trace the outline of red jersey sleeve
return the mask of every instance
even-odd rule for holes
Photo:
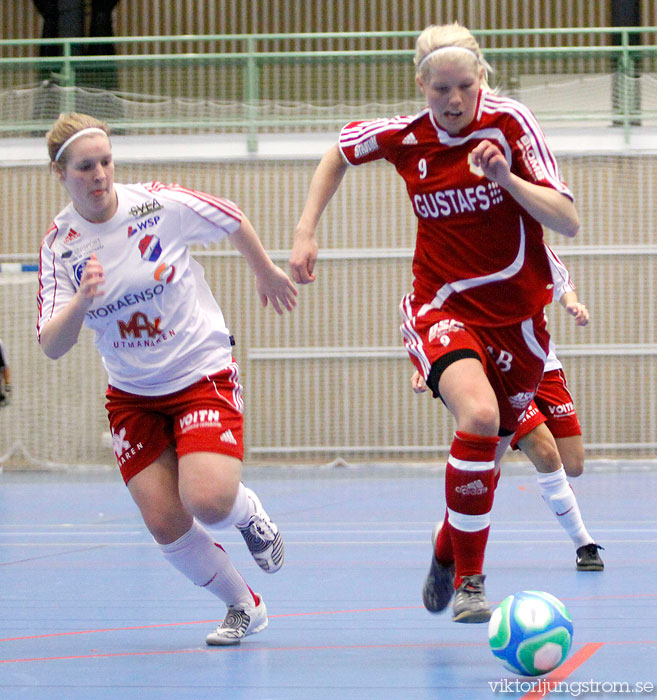
[[[572,193],[561,176],[557,162],[548,145],[544,134],[532,111],[524,105],[508,98],[487,94],[485,98],[485,104],[492,105],[497,113],[506,115],[506,122],[504,129],[506,140],[512,151],[512,170],[528,181],[554,189],[572,200]]]
[[[340,133],[338,144],[341,151],[347,162],[353,166],[387,157],[397,145],[399,132],[404,129],[413,121],[415,117],[396,116],[396,117],[362,121],[354,121],[344,126]]]

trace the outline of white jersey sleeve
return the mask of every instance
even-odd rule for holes
[[[575,286],[566,267],[554,251],[546,243],[545,246],[549,261],[554,285],[554,298],[558,300],[567,292],[575,290]],[[545,372],[562,369],[563,365],[557,356],[554,342],[550,338],[549,347],[549,351],[544,370]]]
[[[189,243],[201,243],[207,245],[217,241],[237,229],[241,223],[242,212],[232,201],[206,193],[187,188],[177,184],[164,185],[158,181],[145,185],[146,189],[151,192],[155,198],[174,201],[181,205],[181,222],[185,224],[181,232]]]
[[[547,243],[544,243],[550,265],[554,287],[553,292],[555,300],[560,300],[565,293],[575,290],[575,286],[566,267],[554,251],[550,247]]]
[[[59,227],[53,222],[41,244],[39,268],[39,287],[37,297],[38,316],[37,323],[37,337],[40,337],[42,325],[67,305],[74,295],[77,289],[72,280],[58,260],[51,247],[51,243],[58,237]]]

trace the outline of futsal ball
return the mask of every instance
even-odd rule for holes
[[[536,676],[549,672],[556,668],[565,660],[571,647],[573,632],[572,620],[564,604],[550,593],[539,591],[521,591],[505,598],[492,614],[488,629],[490,646],[494,655],[501,660],[507,669],[519,675]]]

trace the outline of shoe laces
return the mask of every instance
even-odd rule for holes
[[[597,550],[604,550],[605,548],[598,544],[594,543],[590,543],[586,545],[584,545],[584,550],[588,553],[593,555],[597,554]]]
[[[266,541],[271,541],[275,539],[275,534],[271,525],[266,518],[256,515],[253,519],[249,527],[252,534]]]
[[[463,577],[463,582],[460,588],[464,593],[471,594],[480,594],[484,592],[483,578],[476,577],[472,576]]]

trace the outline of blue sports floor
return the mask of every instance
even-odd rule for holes
[[[266,575],[256,567],[236,529],[217,535],[253,589],[264,596],[270,615],[270,628],[245,640],[240,647],[207,648],[204,635],[223,617],[225,606],[190,583],[164,561],[148,535],[122,482],[114,473],[0,473],[0,700],[142,700],[223,698],[230,700],[476,700],[480,698],[657,697],[657,472],[646,468],[594,470],[573,482],[587,527],[604,547],[605,572],[575,572],[573,547],[539,497],[533,470],[515,467],[503,476],[497,492],[486,564],[488,598],[494,603],[523,588],[549,591],[565,602],[574,621],[574,644],[568,661],[551,675],[534,681],[509,674],[488,650],[487,626],[451,623],[449,611],[433,616],[422,608],[421,589],[429,563],[431,527],[444,511],[443,478],[440,470],[378,467],[314,470],[245,469],[244,481],[255,489],[286,539],[286,564],[278,574]]]

